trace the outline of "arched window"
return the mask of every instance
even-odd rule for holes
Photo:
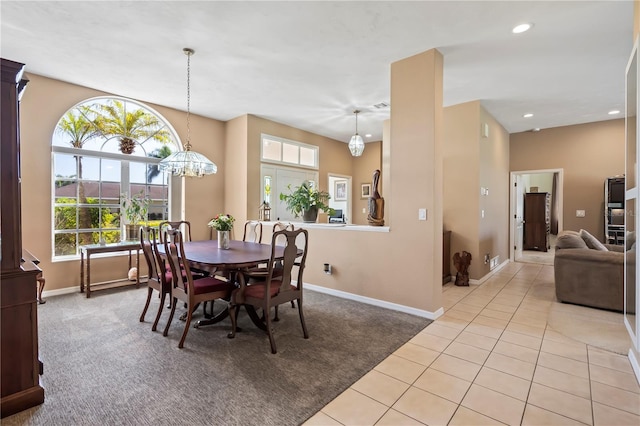
[[[78,256],[80,245],[117,242],[122,238],[120,214],[122,197],[138,196],[149,201],[148,220],[154,222],[167,220],[169,211],[169,176],[159,171],[157,165],[161,159],[181,149],[179,140],[174,130],[163,117],[148,107],[132,100],[110,97],[88,99],[78,104],[65,113],[57,124],[52,138],[53,248],[54,257]]]

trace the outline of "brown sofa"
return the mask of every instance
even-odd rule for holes
[[[579,233],[574,231],[562,231],[558,236],[555,249],[554,269],[556,294],[558,301],[617,311],[623,311],[624,295],[624,247],[620,246],[597,243],[594,249],[593,237],[583,231]]]

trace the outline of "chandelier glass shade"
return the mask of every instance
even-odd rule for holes
[[[351,138],[348,145],[350,151],[352,156],[357,157],[361,156],[364,150],[365,146],[364,142],[362,138],[358,133],[357,120],[359,110],[355,110],[354,113],[356,116],[356,132]]]
[[[179,151],[174,153],[159,162],[158,167],[160,171],[169,172],[174,176],[199,177],[217,172],[217,166],[205,156],[201,154],[191,150],[190,137],[190,60],[195,51],[189,48],[184,48],[183,51],[188,57],[187,62],[187,140],[184,151]]]

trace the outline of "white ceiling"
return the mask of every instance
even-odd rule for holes
[[[355,129],[354,109],[362,110],[358,120],[360,134],[372,133],[371,141],[382,139],[382,121],[389,117],[390,109],[375,109],[373,104],[390,101],[390,63],[436,47],[444,56],[444,106],[480,99],[485,107],[510,133],[617,118],[606,113],[614,108],[624,111],[624,73],[632,49],[633,1],[521,1],[299,2],[137,1],[131,2],[95,1],[0,1],[1,57],[26,64],[29,72],[144,101],[186,110],[186,58],[181,48],[192,47],[196,52],[191,61],[191,112],[224,121],[248,113],[347,142]],[[516,36],[510,28],[523,22],[534,22],[533,30]],[[535,114],[531,119],[522,118],[527,111]]]

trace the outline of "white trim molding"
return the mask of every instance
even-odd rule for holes
[[[305,282],[304,287],[317,292],[323,293],[342,298],[359,302],[405,313],[433,320],[436,319],[444,314],[444,309],[441,307],[434,312],[423,310],[402,305],[377,299],[371,298],[342,291],[328,288],[311,284]]]

